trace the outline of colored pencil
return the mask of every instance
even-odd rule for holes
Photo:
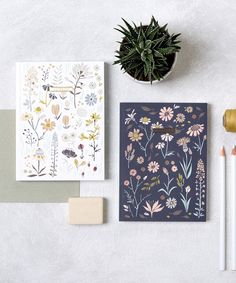
[[[231,210],[232,216],[231,220],[231,224],[232,248],[232,270],[236,270],[236,147],[234,144],[232,151],[232,178],[233,180],[231,194],[231,201],[232,199],[231,206]]]
[[[219,269],[223,271],[226,267],[226,156],[224,147],[223,146],[220,150],[220,246],[220,256]]]

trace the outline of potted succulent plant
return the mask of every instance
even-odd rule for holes
[[[136,26],[135,23],[129,24],[127,21],[123,19],[125,26],[119,25],[115,29],[123,34],[123,38],[121,42],[119,42],[120,46],[119,50],[116,51],[117,60],[113,64],[120,64],[122,70],[123,70],[137,81],[147,83],[159,82],[168,76],[171,72],[175,64],[177,56],[177,53],[180,49],[178,38],[180,34],[169,34],[167,27],[167,24],[161,27],[153,16],[152,17],[149,25],[142,25]]]

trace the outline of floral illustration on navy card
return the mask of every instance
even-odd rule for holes
[[[17,92],[16,115],[16,179],[33,181],[48,180],[99,180],[104,179],[104,62],[33,62],[31,63],[17,63]]]
[[[207,161],[207,103],[121,103],[120,108],[120,221],[206,221]]]

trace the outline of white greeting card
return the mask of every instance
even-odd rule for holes
[[[25,62],[16,64],[17,73],[16,88],[16,179],[21,180],[35,181],[46,180],[100,180],[104,179],[104,62]]]

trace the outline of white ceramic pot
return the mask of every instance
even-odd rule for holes
[[[159,80],[154,80],[153,79],[152,84],[156,84],[159,83],[168,77],[172,72],[176,64],[177,60],[177,55],[178,55],[176,51],[175,56],[175,57],[172,65],[169,71]],[[126,72],[124,73],[131,79],[136,82],[143,84],[150,84],[150,81],[143,81],[135,79],[129,74]]]

